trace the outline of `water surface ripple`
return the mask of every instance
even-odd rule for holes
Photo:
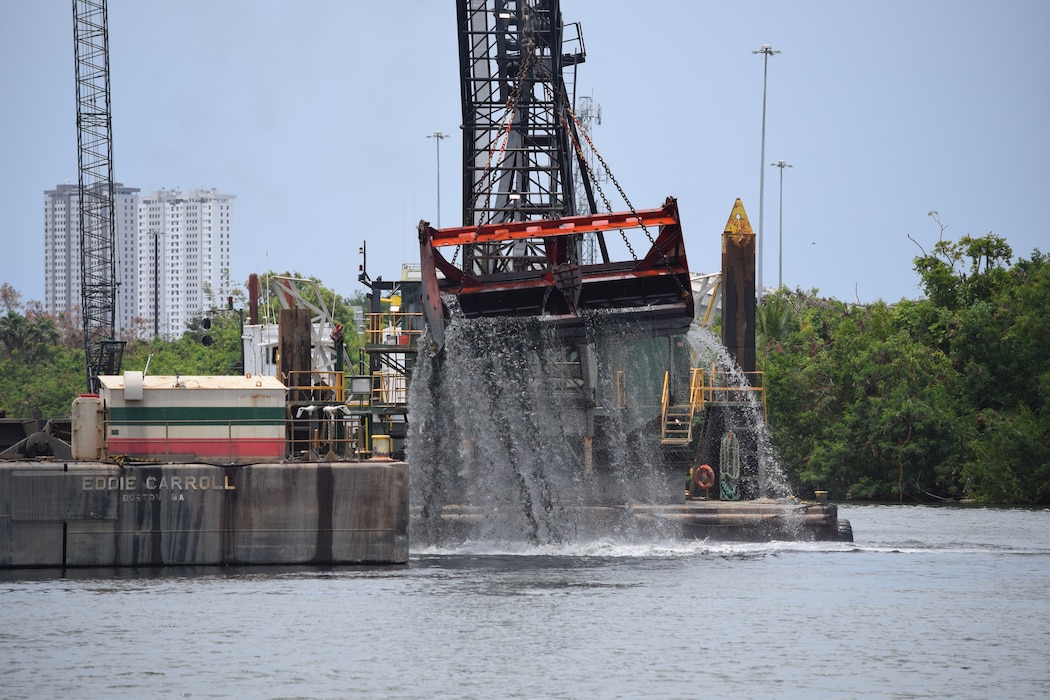
[[[840,514],[852,521],[857,542],[733,544],[698,541],[623,545],[600,541],[572,546],[506,547],[477,541],[451,550],[415,550],[407,567],[391,568],[166,570],[158,571],[0,571],[0,693],[3,697],[364,698],[700,698],[1040,698],[1050,696],[1050,510],[893,506],[843,506]]]

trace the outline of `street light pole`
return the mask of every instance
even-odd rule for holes
[[[783,288],[782,275],[783,241],[783,177],[784,169],[792,167],[792,165],[782,160],[769,164],[780,169],[779,226],[778,263],[778,289]]]
[[[151,229],[149,233],[154,238],[154,286],[154,338],[159,338],[159,290],[160,286],[159,277],[159,239],[163,232]]]
[[[441,229],[441,213],[440,178],[440,141],[450,136],[439,131],[436,131],[432,134],[426,137],[435,139],[436,145],[437,167],[437,228]]]
[[[765,145],[766,115],[766,93],[768,70],[768,57],[782,52],[774,49],[769,44],[761,45],[760,49],[752,51],[753,54],[763,54],[764,66],[763,83],[762,118],[762,129],[761,140],[759,226],[757,245],[757,284],[759,299],[763,295],[764,291],[762,279],[764,230],[764,191]]]

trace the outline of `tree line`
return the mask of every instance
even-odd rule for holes
[[[926,298],[894,304],[853,305],[803,292],[782,289],[764,300],[757,313],[759,365],[765,373],[769,417],[782,464],[799,489],[827,490],[833,498],[850,500],[925,501],[968,499],[989,503],[1050,504],[1050,257],[1039,252],[1012,262],[1012,250],[1000,236],[990,235],[941,241],[913,260]]]
[[[77,311],[55,315],[46,313],[39,301],[22,302],[21,293],[5,282],[0,287],[0,377],[0,412],[16,418],[69,416],[74,397],[87,391],[85,352],[81,321]],[[215,303],[190,320],[181,336],[173,339],[151,336],[152,320],[134,319],[131,326],[117,338],[126,342],[122,365],[125,370],[147,370],[152,375],[224,375],[241,373],[241,323],[246,320],[241,312],[228,308],[226,303]],[[364,339],[353,328],[353,306],[365,306],[363,293],[345,298],[321,286],[321,292],[336,321],[343,324],[351,357],[357,358]],[[277,319],[279,305],[272,296],[263,303],[269,306],[259,312],[261,316]],[[233,292],[234,306],[244,307],[245,294],[241,289]],[[285,272],[282,277],[304,277],[298,273]]]
[[[1050,257],[1037,251],[1017,261],[1003,238],[992,235],[940,241],[913,260],[925,298],[860,305],[820,297],[816,291],[782,289],[761,301],[756,314],[759,369],[764,372],[769,418],[781,464],[799,493],[824,489],[835,499],[897,501],[974,500],[993,503],[1049,504],[1050,492]],[[82,331],[77,318],[44,314],[38,301],[23,305],[18,292],[5,283],[0,290],[0,406],[10,417],[67,416],[73,397],[86,390]],[[215,307],[195,318],[179,339],[129,337],[123,367],[149,370],[151,374],[224,374],[240,372],[240,318]],[[322,287],[355,355],[363,339],[353,329],[351,306],[364,304],[363,295],[342,299]]]

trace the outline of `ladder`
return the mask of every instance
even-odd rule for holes
[[[670,404],[669,383],[669,372],[665,372],[662,400],[662,417],[661,444],[668,445],[686,445],[692,441],[693,426],[694,418],[698,410],[703,410],[704,404],[704,371],[700,368],[691,368],[689,402],[685,404]]]

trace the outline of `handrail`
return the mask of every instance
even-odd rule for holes
[[[341,371],[315,370],[292,370],[286,373],[286,390],[291,391],[298,391],[300,396],[308,396],[312,394],[328,391],[332,392],[331,400],[342,403],[345,398],[345,373]],[[317,399],[322,398],[318,394]]]
[[[402,405],[407,404],[407,379],[406,374],[378,371],[372,374],[372,402],[376,404],[393,405]]]
[[[690,369],[690,383],[688,404],[671,406],[670,401],[669,372],[665,372],[661,401],[661,440],[666,444],[686,444],[692,441],[693,422],[698,411],[705,410],[708,403],[729,405],[750,403],[750,397],[757,393],[763,409],[763,415],[767,416],[764,383],[764,374],[760,372],[748,372],[743,374],[751,384],[744,386],[730,386],[726,373],[719,375],[717,366],[713,365],[709,374],[703,368],[695,367]],[[675,425],[674,435],[668,437],[668,428],[669,416],[673,417]],[[677,427],[686,420],[685,427]]]
[[[665,439],[666,432],[667,416],[669,400],[669,371],[665,371],[662,393],[661,404],[661,439]]]
[[[617,370],[615,377],[616,393],[616,408],[621,409],[626,408],[627,404],[626,371],[622,370]]]
[[[381,345],[415,346],[423,332],[425,321],[423,313],[415,312],[388,311],[377,313],[366,313],[367,323],[365,332],[367,344],[372,346]],[[395,342],[391,343],[385,342],[388,331]]]
[[[690,398],[689,402],[691,409],[691,416],[698,409],[703,410],[704,406],[704,398],[703,389],[705,376],[703,368],[691,368],[690,389]]]
[[[726,383],[718,382],[717,368],[713,365],[710,381],[705,383],[703,390],[703,401],[724,404],[740,404],[748,402],[748,397],[757,393],[763,409],[763,416],[768,418],[764,380],[764,372],[759,371],[743,373],[750,383],[746,386],[730,386],[727,380],[722,380]]]

